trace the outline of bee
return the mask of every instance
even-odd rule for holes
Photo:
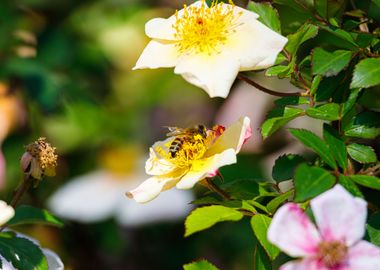
[[[185,142],[190,142],[194,141],[195,134],[196,135],[201,135],[205,140],[207,137],[207,128],[203,125],[196,125],[196,126],[189,128],[184,128],[186,129],[175,127],[168,127],[168,128],[170,132],[166,134],[168,137],[175,136],[175,138],[171,143],[169,148],[169,152],[172,158],[174,158],[179,150],[181,150],[182,147]]]

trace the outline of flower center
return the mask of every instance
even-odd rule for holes
[[[204,0],[203,0],[201,6],[184,6],[183,15],[180,17],[177,10],[176,15],[176,21],[173,25],[175,32],[175,37],[177,41],[176,45],[180,53],[205,53],[209,55],[219,52],[218,46],[226,43],[229,36],[234,32],[237,25],[236,22],[237,17],[234,13],[234,6],[231,0],[230,5],[229,5],[213,1],[210,7],[207,7]]]
[[[174,142],[178,144],[178,149],[174,152],[169,152],[159,147],[154,150],[161,155],[165,159],[169,161],[177,167],[182,168],[190,167],[192,165],[193,161],[201,159],[204,155],[208,147],[209,137],[204,138],[201,134],[196,134],[184,137],[183,138],[179,137],[175,137],[164,146],[169,149]]]
[[[317,257],[322,261],[325,266],[330,268],[335,267],[341,264],[345,259],[347,255],[348,248],[347,247],[344,243],[338,241],[335,241],[331,242],[321,242],[319,245],[319,251]]]

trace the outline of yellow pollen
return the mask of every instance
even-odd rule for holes
[[[175,37],[177,41],[176,45],[180,53],[205,53],[209,55],[220,52],[219,47],[227,42],[230,35],[235,32],[237,25],[236,21],[239,14],[234,13],[234,6],[231,0],[229,5],[216,2],[218,1],[213,1],[210,7],[207,6],[204,0],[203,0],[201,6],[184,6],[183,14],[180,17],[177,10],[176,15],[176,21],[173,25],[175,32]]]
[[[317,256],[319,260],[321,260],[326,267],[331,268],[338,266],[345,260],[347,255],[348,249],[344,243],[338,241],[334,241],[332,242],[321,242],[319,245],[319,251]]]
[[[179,150],[175,154],[173,158],[172,153],[159,146],[155,147],[155,152],[161,157],[173,164],[178,168],[187,168],[191,167],[194,161],[202,159],[208,148],[210,143],[214,140],[214,134],[210,133],[206,138],[199,134],[195,134],[188,138],[184,139]],[[174,139],[165,144],[165,148],[169,150],[171,143],[175,140],[176,136],[172,138]]]

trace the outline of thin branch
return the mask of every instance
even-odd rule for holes
[[[20,200],[25,193],[30,187],[32,183],[32,180],[30,176],[26,174],[24,176],[23,182],[22,182],[20,187],[15,191],[13,198],[10,204],[13,208],[16,208]]]
[[[206,180],[207,186],[210,190],[215,192],[222,197],[227,200],[231,200],[231,196],[228,194],[214,183],[211,178],[206,178]]]
[[[241,74],[238,74],[237,78],[257,88],[257,89],[270,95],[282,97],[299,96],[307,96],[307,94],[306,93],[298,92],[285,93],[281,92],[277,92],[269,89],[261,85],[260,85],[249,78]]]

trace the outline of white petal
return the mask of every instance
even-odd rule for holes
[[[97,171],[76,178],[63,186],[48,200],[48,207],[58,216],[82,222],[96,222],[108,218],[113,215],[119,201],[115,195],[120,189],[120,183],[114,180],[112,175],[102,171]]]
[[[319,264],[317,260],[309,259],[305,259],[301,260],[298,260],[289,262],[285,264],[280,267],[280,270],[331,270],[324,267],[323,265]],[[333,269],[336,270],[345,270],[343,269]]]
[[[287,39],[269,28],[257,20],[253,20],[246,16],[241,16],[238,23],[241,24],[236,28],[236,32],[230,36],[229,42],[225,46],[225,50],[231,51],[238,59],[240,63],[240,71],[249,70],[255,70],[267,68],[273,66],[278,54],[284,47],[287,42]]]
[[[153,39],[166,40],[174,40],[174,36],[175,32],[173,25],[175,17],[172,16],[171,18],[167,19],[159,18],[155,18],[147,22],[145,26],[145,32],[147,36]]]
[[[63,270],[64,268],[63,262],[57,254],[51,250],[46,248],[45,248],[41,250],[43,251],[43,253],[47,259],[49,270]]]
[[[183,176],[176,186],[179,189],[189,189],[193,187],[198,181],[202,180],[207,177],[214,176],[216,172],[220,167],[231,164],[236,163],[236,152],[232,149],[228,149],[221,153],[202,160],[198,160],[194,162],[191,169],[188,173]]]
[[[145,203],[150,201],[157,197],[161,192],[171,188],[175,185],[178,180],[182,175],[174,174],[174,177],[164,176],[162,177],[156,176],[149,178],[142,183],[136,188],[128,192],[127,191],[127,196],[132,199],[139,203]]]
[[[148,44],[140,56],[133,70],[140,69],[149,68],[153,69],[163,67],[173,67],[177,64],[178,60],[178,53],[177,49],[173,43],[166,43],[154,40],[151,40]]]
[[[337,184],[335,187],[313,199],[311,202],[311,206],[322,237],[326,240],[335,240],[344,241],[349,246],[360,240],[364,236],[365,230],[365,225],[367,214],[367,204],[363,199],[354,197],[341,186]]]
[[[192,209],[190,202],[195,199],[191,192],[172,189],[162,193],[153,203],[145,204],[140,204],[132,200],[126,199],[124,193],[122,195],[116,216],[119,223],[125,226],[141,226],[141,225],[159,222],[182,220]]]
[[[349,266],[347,270],[378,270],[380,267],[380,248],[366,241],[361,241],[349,249],[348,256],[348,262]]]
[[[233,58],[230,54],[222,52],[211,56],[204,54],[198,54],[184,55],[180,59],[174,71],[176,74],[180,74],[185,80],[203,89],[208,93],[210,97],[227,97],[231,87],[239,71],[240,64],[237,59]]]
[[[15,212],[14,209],[5,202],[0,200],[0,226],[4,224],[8,221],[13,217]]]
[[[162,175],[167,174],[171,172],[175,169],[175,166],[171,163],[165,159],[163,158],[155,151],[156,147],[159,147],[167,153],[168,149],[166,145],[174,138],[169,138],[165,140],[157,142],[150,148],[150,156],[148,160],[146,161],[145,168],[147,174],[152,175]]]
[[[315,227],[299,206],[293,203],[288,203],[281,207],[275,214],[268,230],[268,240],[279,247],[282,250],[289,255],[295,257],[309,257],[315,255],[318,251],[318,245],[320,241],[320,237]]]
[[[223,133],[208,150],[205,155],[210,156],[215,154],[220,153],[227,149],[233,148],[237,154],[240,150],[244,142],[251,136],[250,119],[247,117],[242,117],[237,121],[227,128]]]

